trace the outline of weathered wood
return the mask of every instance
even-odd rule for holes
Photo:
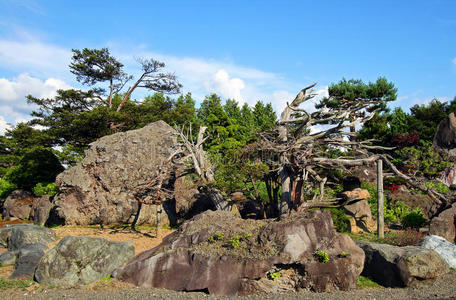
[[[377,217],[377,229],[378,237],[380,238],[384,238],[384,201],[383,180],[383,166],[382,159],[378,159],[377,162],[377,212],[378,210]]]

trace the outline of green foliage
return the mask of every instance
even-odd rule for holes
[[[359,289],[368,288],[379,288],[382,286],[377,283],[366,277],[360,275],[357,279],[357,285]]]
[[[15,279],[11,280],[5,279],[0,278],[0,289],[4,290],[11,289],[20,289],[24,290],[28,288],[34,284],[34,282],[23,278],[19,279]]]
[[[361,184],[361,188],[364,189],[368,190],[370,197],[367,199],[366,199],[370,207],[371,211],[373,215],[377,215],[378,208],[377,207],[377,190],[376,186],[371,184],[367,182],[362,182]]]
[[[229,241],[230,242],[232,247],[235,248],[237,248],[240,244],[242,237],[238,235],[234,235]]]
[[[431,188],[435,190],[440,193],[446,194],[451,192],[450,188],[443,183],[439,181],[437,182],[428,181],[424,183],[425,188],[426,187]]]
[[[208,242],[212,243],[216,241],[220,241],[223,240],[224,236],[224,234],[222,233],[217,233],[213,235],[208,238]]]
[[[392,162],[404,168],[409,172],[415,173],[415,176],[424,176],[429,178],[433,178],[439,175],[440,173],[445,167],[450,165],[450,163],[440,159],[439,155],[432,150],[432,141],[425,141],[421,140],[419,146],[407,147],[401,148],[394,151],[394,158]]]
[[[330,259],[329,254],[321,250],[317,250],[315,253],[316,258],[317,256],[318,261],[324,263],[328,263]]]
[[[58,193],[60,191],[59,190],[55,183],[37,183],[33,188],[32,190],[35,196],[39,197],[45,195],[54,195]]]
[[[16,189],[17,189],[17,186],[3,178],[0,178],[0,201],[4,201],[9,195],[10,193]]]
[[[280,271],[275,271],[277,272],[268,273],[268,278],[272,280],[274,280],[280,277],[281,273],[280,275]]]
[[[338,232],[347,232],[349,224],[348,225],[349,220],[343,209],[339,208],[331,208],[330,211],[334,226]]]
[[[51,150],[41,147],[34,147],[26,152],[19,162],[17,166],[13,167],[10,172],[5,175],[5,179],[14,184],[21,189],[31,190],[38,182],[54,182],[57,175],[64,170],[58,159]]]
[[[425,225],[427,222],[420,208],[417,208],[404,215],[401,220],[402,225],[407,228],[409,227],[414,228],[419,228]]]
[[[101,279],[100,280],[99,282],[105,283],[109,283],[111,282],[113,278],[112,279],[111,275],[109,275]]]
[[[350,256],[351,254],[347,252],[343,251],[342,251],[340,255],[344,257]]]
[[[397,201],[395,202],[390,204],[384,211],[384,217],[385,223],[390,224],[397,224],[400,219],[401,221],[403,217],[410,212],[410,207],[401,201]]]

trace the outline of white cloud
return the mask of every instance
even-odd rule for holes
[[[10,127],[1,115],[0,118],[0,135],[3,135],[6,131],[7,128],[11,128]]]
[[[72,88],[62,80],[54,78],[50,78],[44,81],[24,73],[11,80],[3,78],[0,78],[0,109],[2,120],[14,124],[21,121],[25,121],[30,118],[29,114],[33,107],[26,102],[26,96],[29,94],[39,98],[50,98],[55,96],[58,89],[67,89]]]
[[[241,103],[245,102],[242,95],[241,96],[241,91],[246,87],[243,80],[239,78],[230,78],[229,74],[223,69],[220,69],[213,75],[210,82],[205,83],[207,90],[213,90],[225,98],[234,99]]]
[[[24,40],[0,40],[0,64],[2,68],[12,70],[23,73],[24,72],[41,75],[47,77],[56,76],[60,76],[66,73],[68,74],[68,66],[71,56],[71,51],[68,49],[34,40],[30,37],[23,34]]]

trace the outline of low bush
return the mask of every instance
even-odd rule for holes
[[[39,197],[45,195],[54,195],[58,193],[60,191],[59,190],[55,183],[39,183],[33,187],[32,190],[35,196]]]
[[[8,197],[10,193],[16,189],[17,187],[16,185],[10,182],[3,178],[0,178],[0,200],[3,201]]]
[[[423,214],[419,208],[417,208],[403,216],[401,220],[402,225],[406,228],[419,228],[425,225],[427,222]]]

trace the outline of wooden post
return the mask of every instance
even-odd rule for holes
[[[384,203],[383,182],[383,164],[382,159],[378,159],[377,162],[377,196],[378,200],[377,207],[378,212],[377,213],[377,229],[378,237],[380,238],[384,238]]]

